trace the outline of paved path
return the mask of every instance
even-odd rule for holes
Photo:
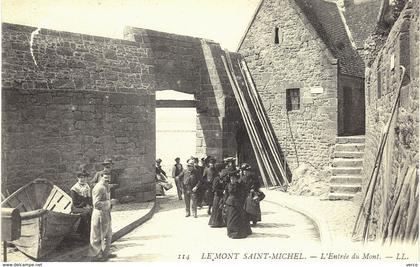
[[[267,199],[262,202],[262,220],[257,227],[252,228],[253,234],[245,239],[234,240],[227,237],[226,228],[209,228],[208,223],[209,218],[205,207],[198,211],[198,218],[184,217],[184,202],[179,200],[173,195],[158,197],[156,211],[153,218],[112,244],[112,252],[118,255],[111,261],[160,261],[164,260],[173,261],[183,257],[189,257],[189,260],[201,260],[204,253],[232,252],[242,254],[252,252],[296,252],[308,246],[317,247],[320,241],[318,231],[311,220],[301,214],[281,206]]]

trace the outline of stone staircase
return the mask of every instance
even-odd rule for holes
[[[336,143],[333,155],[332,168],[331,167],[332,174],[330,182],[329,200],[349,200],[353,198],[355,194],[361,190],[362,180],[363,179],[362,175],[363,159],[365,144],[365,138],[364,135],[354,136],[336,137]]]

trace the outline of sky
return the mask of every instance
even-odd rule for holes
[[[131,26],[178,34],[204,38],[219,42],[223,48],[235,51],[242,36],[257,7],[259,0],[2,0],[2,21],[12,23],[65,31],[115,38],[123,38],[123,30],[125,26]]]

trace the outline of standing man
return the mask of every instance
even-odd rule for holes
[[[104,171],[98,182],[92,190],[92,197],[93,209],[91,222],[90,245],[90,256],[92,256],[94,261],[106,261],[107,259],[116,257],[116,254],[109,254],[112,237],[111,218],[111,210],[113,202],[110,198],[109,182],[110,182],[110,171]]]
[[[191,215],[190,211],[190,207],[192,211],[194,218],[197,218],[197,192],[199,185],[199,179],[197,175],[197,171],[194,168],[194,161],[190,160],[187,163],[187,169],[183,171],[183,181],[184,187],[183,189],[186,208],[186,217],[189,217]],[[192,207],[189,206],[191,206],[191,201],[192,203]]]
[[[177,188],[177,192],[179,200],[182,200],[182,177],[180,177],[180,176],[183,171],[183,167],[181,163],[180,164],[180,159],[178,156],[175,160],[176,164],[173,166],[172,171],[172,176],[175,181],[176,186]]]

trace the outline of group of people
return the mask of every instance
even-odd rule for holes
[[[260,190],[261,185],[259,180],[253,173],[249,164],[243,163],[238,169],[236,166],[236,159],[232,157],[225,158],[223,163],[217,163],[216,159],[211,157],[202,158],[200,162],[196,157],[192,157],[188,160],[185,170],[180,161],[179,157],[175,159],[175,163],[172,168],[172,176],[175,181],[179,200],[184,196],[186,211],[186,218],[192,215],[197,218],[197,208],[205,205],[209,206],[207,212],[210,216],[209,223],[210,227],[227,227],[227,233],[230,238],[244,238],[252,233],[250,223],[256,225],[258,221],[261,221],[261,211],[259,202],[264,198],[264,194]],[[156,170],[157,176],[161,176],[163,171],[160,165],[162,161],[158,158]]]
[[[111,210],[113,205],[115,205],[115,201],[111,199],[110,189],[114,186],[110,183],[111,179],[112,159],[106,159],[102,164],[104,169],[95,173],[92,179],[83,165],[80,171],[76,174],[77,178],[77,182],[71,187],[70,192],[72,200],[72,213],[80,214],[81,218],[80,222],[78,226],[77,232],[82,240],[90,242],[90,248],[89,255],[93,261],[104,261],[117,255],[110,254],[110,247],[112,238],[111,217]]]

